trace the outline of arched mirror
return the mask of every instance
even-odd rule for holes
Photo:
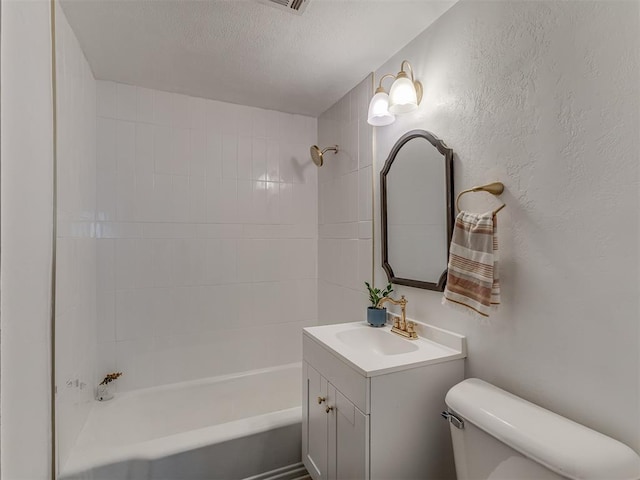
[[[382,242],[382,264],[391,283],[438,291],[443,291],[446,280],[447,263],[454,219],[453,209],[452,150],[430,132],[422,130],[413,130],[402,136],[394,145],[381,172]]]

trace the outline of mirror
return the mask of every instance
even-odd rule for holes
[[[394,145],[381,172],[382,244],[382,264],[391,283],[438,291],[443,291],[446,280],[448,256],[454,220],[453,209],[452,150],[433,134],[423,130],[413,130],[402,136]]]

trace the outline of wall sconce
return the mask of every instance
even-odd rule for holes
[[[396,114],[401,114],[410,112],[418,108],[423,95],[423,90],[422,85],[419,81],[415,80],[412,65],[405,59],[401,65],[401,70],[397,75],[387,74],[383,75],[373,97],[370,102],[368,113],[368,124],[375,126],[383,126],[388,125],[394,122]],[[382,86],[383,79],[390,77],[395,79],[390,89],[388,95]],[[411,74],[410,79],[405,70],[405,64]]]

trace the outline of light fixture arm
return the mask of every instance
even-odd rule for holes
[[[401,71],[397,74],[396,78],[405,77],[409,78],[405,71],[405,65],[407,66],[411,74],[411,81],[413,84],[416,91],[417,102],[418,106],[421,102],[423,94],[423,89],[422,85],[420,81],[415,80],[414,73],[412,66],[408,60],[403,60],[401,64]]]
[[[407,66],[411,73],[411,81],[414,82],[414,80],[415,82],[413,69],[409,61],[405,60],[403,60],[401,64],[401,71],[405,72],[404,71],[404,67],[406,63],[406,67]]]
[[[392,74],[384,74],[380,79],[378,88],[375,91],[376,95],[378,93],[384,92],[386,93],[382,85],[383,80],[386,78],[390,77],[394,79],[396,78],[396,76]]]

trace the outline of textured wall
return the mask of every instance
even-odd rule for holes
[[[318,171],[319,238],[318,243],[318,313],[320,323],[325,324],[365,320],[368,298],[365,294],[364,281],[371,281],[372,275],[372,128],[366,122],[368,101],[372,90],[371,76],[369,76],[318,118],[318,140],[321,148],[338,144],[340,153],[326,152],[324,165]]]
[[[57,163],[58,173],[57,285],[56,320],[56,382],[58,387],[57,410],[58,466],[63,466],[94,401],[96,381],[97,316],[96,309],[96,240],[95,236],[96,182],[96,81],[73,32],[61,8],[56,3],[57,109],[58,141]]]
[[[53,147],[51,79],[50,3],[44,0],[27,2],[6,0],[2,2],[1,29],[1,159],[1,226],[0,282],[1,302],[1,359],[2,371],[0,388],[1,448],[1,477],[6,480],[45,480],[51,478],[50,363],[50,318],[51,294]]]
[[[457,4],[375,73],[396,72],[402,59],[409,59],[425,88],[425,97],[418,111],[401,117],[392,126],[375,128],[376,170],[381,168],[393,142],[403,133],[414,128],[429,129],[454,149],[455,191],[500,179],[507,188],[501,199],[508,205],[499,215],[503,304],[487,322],[441,305],[441,294],[412,288],[397,289],[408,297],[408,316],[467,335],[469,349],[466,376],[481,378],[640,449],[640,395],[638,268],[639,254],[638,222],[639,80],[640,27],[638,2],[495,2],[464,1]],[[476,194],[465,196],[462,207],[474,211],[485,211],[499,203],[488,195]],[[376,281],[382,285],[386,278],[376,254]]]
[[[309,158],[308,147],[316,141],[316,119],[174,94],[100,80],[97,91],[98,231],[98,309],[99,369],[102,374],[116,369],[125,373],[116,386],[124,390],[299,361],[301,357],[300,328],[316,323],[317,171]]]

